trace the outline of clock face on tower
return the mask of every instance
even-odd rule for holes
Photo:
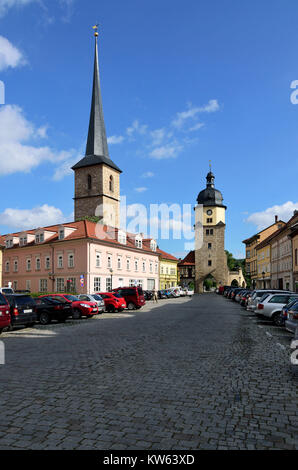
[[[210,215],[208,216],[212,215],[213,211],[210,209],[208,210],[207,211],[207,215]]]

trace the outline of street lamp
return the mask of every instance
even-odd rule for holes
[[[111,267],[110,271],[111,275],[111,290],[112,292],[112,288],[113,276],[113,270]]]
[[[265,283],[266,282],[265,279],[265,273],[263,270],[262,274],[263,278],[264,290],[266,288]]]

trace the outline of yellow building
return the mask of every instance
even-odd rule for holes
[[[272,236],[268,237],[262,242],[257,245],[256,250],[257,263],[256,286],[257,288],[262,289],[271,288],[271,246],[270,241]]]
[[[267,238],[285,225],[285,222],[279,221],[277,216],[275,216],[275,223],[259,232],[251,237],[243,241],[246,246],[246,273],[251,276],[252,286],[254,289],[257,285],[258,277],[258,263],[257,246]],[[265,265],[265,260],[263,264]],[[262,269],[261,273],[264,271]]]
[[[160,261],[159,263],[160,267],[159,278],[160,276],[159,285],[160,290],[165,289],[172,287],[176,287],[178,284],[178,269],[177,267],[179,260],[173,256],[159,249],[156,250],[160,255]]]

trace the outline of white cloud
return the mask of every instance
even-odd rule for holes
[[[166,132],[164,128],[160,128],[162,129],[157,129],[151,132],[150,134],[152,138],[152,145],[155,146],[160,146],[163,142],[165,138],[166,134]]]
[[[131,126],[126,129],[126,132],[129,137],[133,137],[136,133],[137,134],[143,135],[146,134],[148,126],[146,125],[141,125],[138,120],[135,120],[132,124]]]
[[[1,225],[5,225],[12,229],[21,230],[32,229],[40,227],[64,223],[66,219],[61,210],[55,207],[44,204],[44,205],[36,207],[32,209],[16,209],[8,208],[0,214]]]
[[[183,146],[177,143],[171,143],[173,144],[169,144],[159,147],[156,148],[150,152],[150,157],[154,158],[155,159],[161,159],[174,158],[183,150]]]
[[[143,173],[142,177],[145,178],[150,178],[154,177],[154,173],[150,171]]]
[[[119,144],[123,142],[124,141],[124,137],[122,136],[118,136],[114,135],[107,138],[108,144],[112,144],[111,145],[115,144]]]
[[[258,230],[262,230],[264,228],[273,224],[275,220],[275,215],[278,215],[279,219],[286,222],[293,216],[294,210],[298,210],[298,202],[295,203],[291,201],[288,201],[281,205],[276,205],[259,212],[255,212],[245,219],[246,222],[256,225]]]
[[[146,187],[139,187],[134,189],[136,190],[134,191],[141,193],[142,193],[148,190],[148,188]]]
[[[38,2],[40,0],[0,0],[0,17],[5,15],[10,8],[18,6],[17,7],[25,6],[29,4],[34,2]]]
[[[57,151],[45,146],[40,146],[32,145],[32,142],[39,140],[43,137],[46,137],[46,127],[37,128],[31,122],[26,119],[21,108],[17,106],[9,105],[0,108],[0,175],[5,175],[20,172],[29,172],[34,168],[43,163],[49,161],[57,164],[74,158],[75,150],[65,151]]]
[[[201,113],[210,113],[218,111],[220,107],[217,100],[213,99],[208,102],[208,104],[201,107],[196,107],[190,106],[188,110],[182,112],[178,112],[174,121],[172,121],[172,125],[177,128],[180,129],[187,120],[191,119],[195,119],[198,114]]]
[[[23,55],[6,37],[0,36],[0,72],[8,68],[15,68],[19,66],[24,65],[26,62]]]
[[[197,124],[190,128],[189,129],[190,133],[191,132],[201,129],[204,125],[204,123],[197,123]]]

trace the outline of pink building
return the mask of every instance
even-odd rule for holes
[[[146,289],[151,290],[159,285],[159,257],[155,240],[143,239],[142,235],[136,235],[128,234],[121,230],[84,220],[57,226],[52,226],[11,234],[1,238],[1,244],[5,244],[3,263],[3,285],[7,285],[10,281],[15,290],[29,290],[33,292],[64,292],[93,293],[101,291],[107,291],[117,287],[139,285]]]

